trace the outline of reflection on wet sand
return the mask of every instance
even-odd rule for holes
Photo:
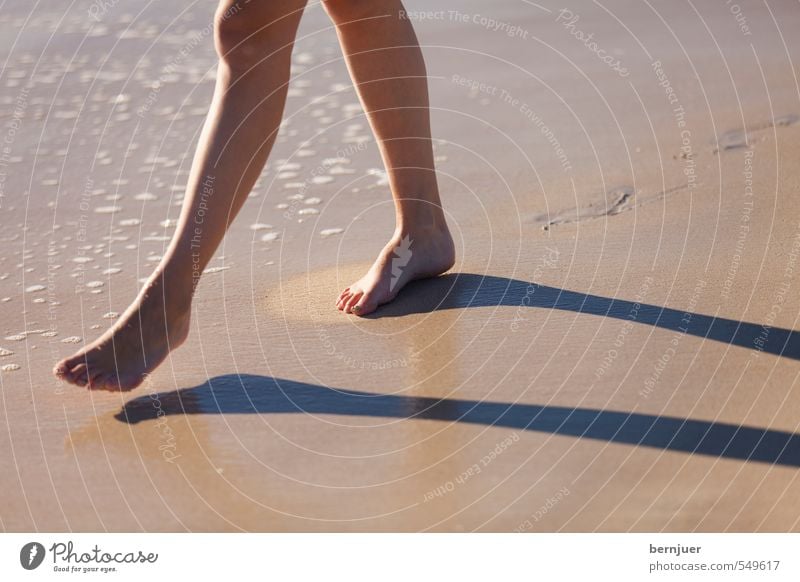
[[[408,397],[408,418],[424,418],[430,398],[421,395],[454,393],[466,379],[458,377],[463,367],[457,364],[465,343],[459,335],[459,311],[440,312],[439,317],[429,318],[423,330],[411,328],[402,334],[410,338],[410,377],[407,384],[410,388],[400,397]],[[465,446],[460,432],[445,425],[432,425],[428,423],[412,422],[408,424],[407,474],[412,475],[422,472],[426,473],[429,481],[437,479],[436,475],[454,476],[460,473],[464,460],[461,455],[451,454]],[[428,507],[429,516],[434,522],[456,514],[460,501],[457,496],[443,496],[439,503]],[[450,403],[446,397],[439,401],[440,410],[445,414],[450,413]],[[419,501],[420,495],[418,491],[409,491],[411,501]]]

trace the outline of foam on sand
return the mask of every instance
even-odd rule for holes
[[[101,206],[94,209],[95,214],[112,214],[118,212],[122,210],[122,206]]]
[[[327,228],[329,229],[324,229],[319,232],[320,236],[324,238],[337,235],[343,233],[345,229],[339,228]]]

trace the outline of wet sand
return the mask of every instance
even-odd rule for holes
[[[409,286],[395,303],[362,320],[334,310],[337,293],[367,267],[393,227],[393,209],[376,147],[343,66],[333,32],[319,6],[310,7],[301,28],[284,128],[265,172],[199,287],[190,338],[140,389],[128,394],[91,394],[50,377],[53,363],[100,333],[125,307],[164,250],[177,216],[189,163],[213,86],[212,5],[171,6],[122,1],[78,4],[69,10],[13,1],[1,14],[0,203],[4,226],[0,248],[0,464],[0,526],[5,531],[797,531],[800,527],[799,333],[800,243],[800,92],[795,71],[800,13],[790,4],[574,3],[565,14],[560,4],[517,1],[408,3],[429,64],[439,180],[459,258],[450,275]]]

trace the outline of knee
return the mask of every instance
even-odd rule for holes
[[[243,5],[238,2],[227,6],[221,5],[214,17],[214,38],[216,51],[220,59],[233,68],[247,70],[282,52],[290,53],[299,17],[285,10],[274,9],[270,5],[283,3],[265,2],[266,7],[253,2]]]

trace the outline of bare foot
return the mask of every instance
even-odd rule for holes
[[[453,266],[455,261],[454,243],[448,229],[444,227],[404,233],[397,232],[381,252],[369,271],[360,279],[341,293],[336,304],[339,310],[361,316],[371,313],[379,306],[393,300],[404,286],[412,280],[436,276],[445,272]]]
[[[91,389],[127,391],[136,387],[165,359],[169,352],[183,343],[188,335],[190,314],[191,286],[187,289],[171,284],[165,286],[163,277],[154,277],[114,325],[95,341],[57,364],[53,372],[58,378],[79,386],[85,386]]]

